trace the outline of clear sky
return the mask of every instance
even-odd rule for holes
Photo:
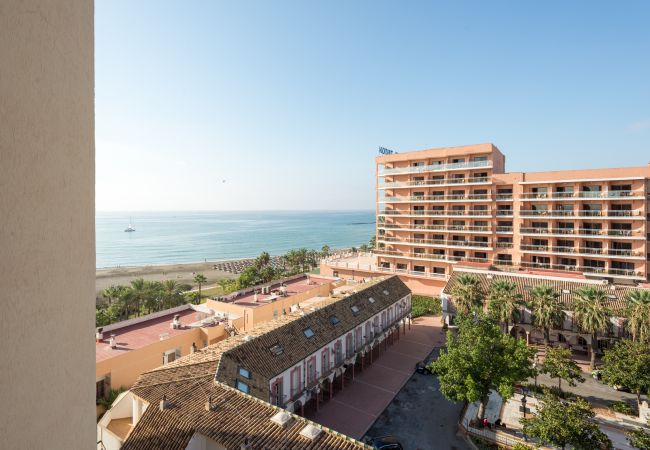
[[[528,171],[644,165],[650,162],[650,2],[546,1],[405,2],[389,1],[139,1],[96,0],[96,104],[97,210],[165,210],[374,209],[374,159],[379,145],[400,151],[488,142],[495,143],[507,157],[507,171]]]

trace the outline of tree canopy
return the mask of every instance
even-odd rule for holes
[[[561,392],[561,383],[563,379],[571,386],[576,386],[576,382],[583,382],[585,381],[580,368],[576,362],[571,358],[571,350],[558,347],[549,347],[546,351],[543,362],[541,366],[540,372],[548,374],[552,378],[558,378],[558,388]]]
[[[473,310],[481,307],[485,297],[485,293],[482,289],[478,278],[470,274],[463,273],[457,277],[456,283],[452,288],[452,295],[453,301],[459,314],[467,314]]]
[[[536,414],[532,418],[521,419],[524,433],[538,439],[544,444],[550,444],[564,449],[567,445],[571,445],[573,449],[578,450],[611,449],[612,445],[609,439],[599,428],[594,420],[595,414],[588,402],[581,398],[577,398],[576,402],[566,402],[561,400],[556,396],[547,391],[544,396],[538,399],[538,406]]]
[[[441,391],[446,398],[456,401],[481,402],[477,418],[482,419],[490,391],[495,390],[504,398],[512,397],[514,386],[533,376],[532,360],[534,350],[526,346],[525,342],[503,334],[495,320],[482,313],[474,315],[459,315],[457,319],[458,329],[457,337],[451,330],[447,334],[447,344],[437,360],[432,363],[432,368],[439,378]]]
[[[625,387],[636,394],[639,406],[641,402],[641,393],[647,393],[650,389],[650,344],[625,340],[621,340],[611,349],[606,350],[603,358],[602,377],[603,381],[609,385]]]

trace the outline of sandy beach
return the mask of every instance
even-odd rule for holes
[[[185,283],[194,284],[193,280],[195,273],[201,273],[205,275],[208,280],[207,286],[212,285],[222,279],[231,278],[236,278],[237,275],[222,270],[214,269],[214,265],[223,264],[223,260],[218,262],[207,262],[180,264],[158,265],[153,265],[130,267],[103,268],[96,270],[96,288],[98,293],[113,285],[128,285],[133,279],[141,277],[149,281],[161,281],[173,279],[181,283]]]

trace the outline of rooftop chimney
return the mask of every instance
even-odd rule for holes
[[[103,339],[103,327],[98,327],[96,331],[96,342],[101,342]]]
[[[240,446],[240,450],[252,450],[252,445],[250,442],[248,437],[246,438],[245,438],[243,443]]]
[[[162,399],[161,400],[159,405],[159,409],[160,411],[164,411],[168,406],[166,399],[166,395],[163,395]]]
[[[209,396],[207,402],[205,404],[205,410],[207,411],[211,411],[212,409],[212,401],[211,396]]]
[[[196,352],[197,348],[195,343],[193,341],[190,349],[190,353],[192,353]]]
[[[177,329],[181,328],[180,316],[179,314],[175,314],[172,323],[172,327],[173,329]]]
[[[109,344],[112,349],[116,349],[117,348],[117,344],[115,339],[116,335],[115,334],[111,334],[110,341],[109,339]]]

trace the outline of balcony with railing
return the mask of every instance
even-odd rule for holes
[[[434,225],[412,224],[388,224],[385,223],[377,225],[379,229],[399,229],[403,230],[432,231],[437,231],[445,233],[449,232],[472,233],[491,233],[491,227],[487,226],[476,226],[454,225]]]
[[[530,193],[522,193],[519,198],[521,200],[526,201],[567,200],[565,199],[580,200],[591,200],[595,199],[612,200],[622,199],[639,200],[645,199],[646,197],[643,191],[580,191],[576,192],[552,192]]]
[[[608,269],[600,267],[584,266],[577,265],[573,266],[557,264],[551,264],[531,262],[526,262],[522,261],[519,267],[534,269],[541,269],[559,271],[577,272],[597,276],[623,277],[628,278],[644,280],[646,276],[642,271],[636,270],[614,269],[612,268]]]
[[[379,250],[375,253],[380,256],[404,258],[407,259],[413,259],[433,261],[456,262],[462,261],[486,263],[490,261],[486,258],[462,257],[442,254],[424,253],[403,252],[388,250]]]
[[[380,197],[377,202],[381,203],[418,202],[443,202],[466,201],[490,201],[492,197],[488,194],[465,194],[463,195],[423,195],[415,196],[417,195],[405,196],[390,196]]]
[[[581,256],[590,257],[595,256],[604,258],[619,257],[623,258],[644,259],[644,253],[640,251],[628,249],[611,249],[587,247],[555,246],[522,244],[520,247],[523,252],[565,254],[570,254],[574,256]]]
[[[520,210],[520,216],[525,217],[545,217],[552,218],[556,217],[560,218],[571,217],[586,219],[596,218],[609,219],[622,217],[634,219],[645,219],[641,212],[642,211],[630,210],[610,210],[608,211],[596,210]]]
[[[436,217],[477,216],[483,217],[486,216],[491,216],[492,210],[416,210],[382,210],[378,212],[378,216],[413,216]]]
[[[504,234],[513,233],[513,227],[511,226],[496,226],[496,233]]]
[[[490,243],[481,241],[463,241],[439,239],[421,239],[386,236],[381,236],[377,238],[378,242],[403,244],[408,245],[427,245],[440,246],[463,247],[471,247],[490,248]]]
[[[490,184],[491,182],[489,177],[468,177],[466,178],[457,178],[435,179],[404,181],[395,181],[391,182],[383,181],[378,183],[378,189],[394,189],[420,187],[434,187],[455,186],[460,184],[465,185],[486,184]]]
[[[645,239],[645,235],[642,231],[634,230],[609,230],[597,229],[575,228],[555,228],[533,227],[522,227],[520,231],[522,235],[543,235],[554,236],[552,235],[564,236],[569,235],[577,238],[584,237],[589,238],[595,236],[599,236],[605,238],[626,238]]]
[[[497,193],[495,196],[495,200],[498,201],[508,201],[513,200],[513,194],[511,193],[506,194],[502,193]]]
[[[434,164],[428,165],[385,168],[379,170],[379,176],[402,174],[417,173],[458,170],[482,168],[492,168],[492,161],[485,160],[483,161],[473,161],[458,163]]]
[[[444,279],[448,278],[448,275],[441,273],[437,273],[433,272],[408,270],[404,269],[398,269],[382,267],[378,267],[377,271],[401,275],[399,274],[418,277],[440,279]]]

